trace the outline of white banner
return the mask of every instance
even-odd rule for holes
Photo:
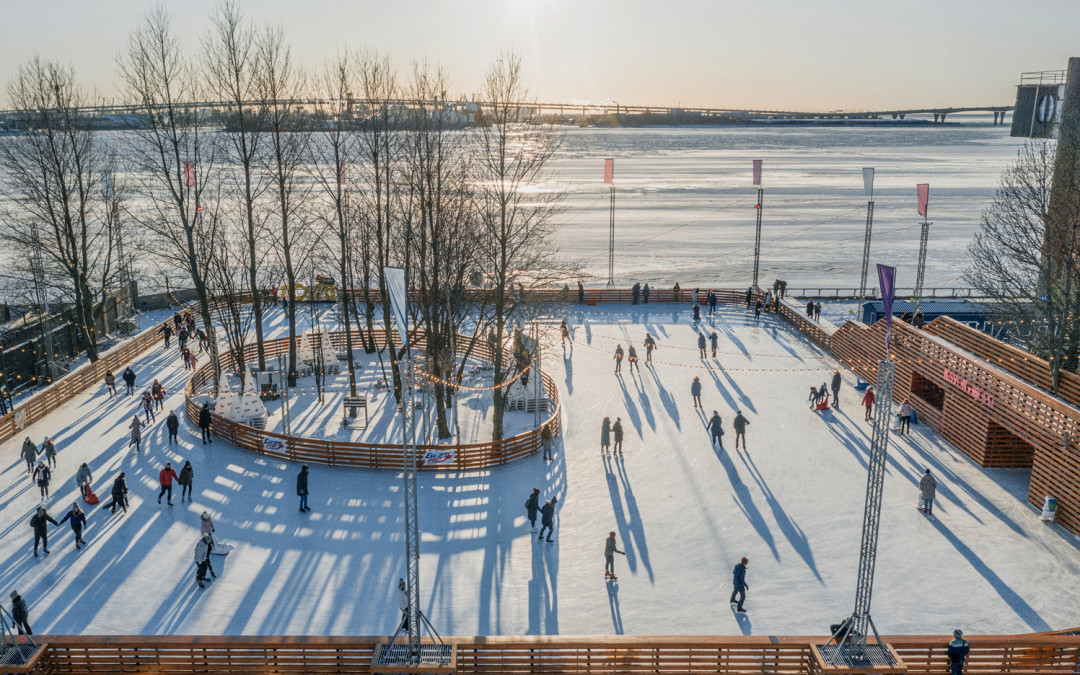
[[[274,437],[262,437],[262,447],[265,452],[280,454],[287,454],[287,440]]]
[[[423,459],[423,464],[427,466],[453,464],[456,459],[456,452],[453,450],[430,450],[425,452]]]
[[[874,172],[874,168],[863,168],[862,172],[864,184],[864,189],[866,196],[872,199],[873,195]]]
[[[402,345],[408,345],[408,302],[404,268],[384,266],[384,277],[394,315]]]

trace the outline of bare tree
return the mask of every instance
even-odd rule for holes
[[[562,211],[563,193],[550,185],[549,164],[560,141],[552,127],[539,124],[525,104],[529,96],[522,78],[522,62],[517,54],[508,52],[498,54],[488,70],[478,99],[484,102],[476,132],[475,182],[477,186],[480,228],[485,244],[480,249],[480,267],[486,275],[490,290],[494,336],[494,389],[493,439],[502,439],[506,394],[501,386],[510,376],[510,366],[505,361],[502,348],[506,342],[508,324],[522,314],[528,291],[553,281],[559,275],[553,239],[556,229],[555,217]]]

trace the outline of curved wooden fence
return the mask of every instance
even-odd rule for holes
[[[403,461],[401,445],[345,442],[285,435],[256,429],[212,414],[212,434],[237,446],[263,455],[296,462],[375,469],[401,470]],[[417,469],[440,471],[460,471],[480,469],[507,463],[529,456],[541,448],[540,431],[533,429],[502,440],[465,444],[418,445],[420,455],[429,450],[455,451],[454,463],[427,466],[418,461]],[[208,363],[199,368],[190,380],[185,391],[187,418],[197,426],[200,405],[194,396],[213,376],[212,366]],[[559,434],[561,405],[557,387],[548,375],[542,374],[544,388],[554,407],[542,424],[550,424],[553,435]],[[264,341],[264,350],[267,357],[288,353],[288,337]],[[493,357],[487,344],[476,343],[471,355],[489,360]],[[344,331],[334,331],[329,334],[335,349],[344,349],[345,338]],[[285,443],[284,451],[270,450],[264,447],[265,438],[277,439]],[[220,360],[222,369],[235,368],[231,354],[221,354]],[[256,344],[245,347],[245,361],[252,361],[257,357]],[[360,344],[360,332],[353,331],[354,344]],[[379,334],[379,347],[385,346],[385,334]]]

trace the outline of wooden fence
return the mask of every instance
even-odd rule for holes
[[[456,649],[456,673],[463,675],[529,674],[610,675],[621,673],[748,675],[755,672],[780,675],[817,675],[820,671],[811,655],[811,645],[825,643],[827,637],[783,636],[511,636],[445,638]],[[376,645],[386,638],[317,636],[45,636],[42,657],[33,667],[8,671],[48,675],[68,673],[370,673]],[[968,637],[971,649],[964,672],[968,675],[1039,675],[1073,673],[1080,671],[1080,635],[1040,634]],[[893,647],[910,675],[941,675],[948,672],[947,644],[950,636],[884,636],[883,641]]]
[[[363,468],[402,470],[402,449],[400,445],[345,442],[285,435],[256,429],[247,425],[230,421],[214,413],[212,427],[214,436],[224,439],[239,447],[268,456],[295,462]],[[508,463],[531,455],[541,448],[540,430],[534,429],[501,440],[466,444],[418,445],[421,457],[428,450],[455,451],[455,462],[429,466],[419,463],[417,468],[438,471],[458,471],[475,470]],[[212,364],[206,364],[196,371],[186,387],[186,412],[189,420],[197,426],[200,404],[194,395],[213,377]],[[543,385],[553,407],[541,424],[549,424],[554,435],[559,434],[561,405],[557,387],[548,375],[542,374]],[[288,337],[264,341],[265,355],[269,357],[288,352]],[[488,345],[477,343],[471,352],[476,357],[491,360],[492,354]],[[343,330],[330,333],[334,349],[344,349],[345,338]],[[269,450],[263,444],[266,437],[284,442],[284,450]],[[235,368],[231,354],[222,354],[220,358],[223,369]],[[245,361],[256,359],[256,345],[248,345],[245,350]],[[380,347],[385,345],[385,332],[379,332]],[[359,331],[353,331],[354,344],[359,344]]]

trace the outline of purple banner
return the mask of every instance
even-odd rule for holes
[[[877,264],[877,269],[886,322],[886,332],[885,341],[886,351],[889,347],[891,334],[892,312],[894,293],[894,285],[896,268],[879,264]]]

